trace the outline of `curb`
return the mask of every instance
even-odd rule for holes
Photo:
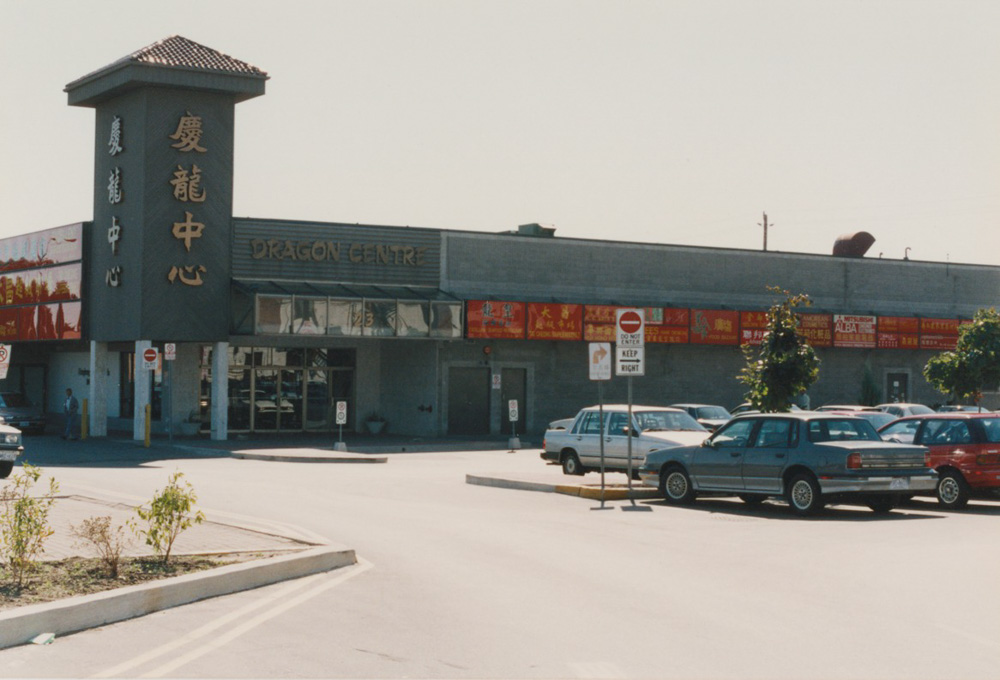
[[[387,463],[387,456],[345,456],[341,454],[285,454],[249,451],[232,451],[231,457],[239,459],[305,463],[369,464]]]
[[[0,649],[27,643],[40,634],[51,633],[59,636],[129,619],[204,599],[238,592],[356,564],[355,550],[336,546],[322,546],[294,554],[230,565],[200,572],[53,602],[21,607],[0,613]]]
[[[466,483],[468,484],[510,489],[563,494],[594,500],[601,500],[601,487],[591,485],[576,485],[554,484],[472,475],[466,475]],[[653,499],[660,498],[658,489],[638,487],[633,487],[630,494],[628,488],[617,486],[605,487],[604,500]]]

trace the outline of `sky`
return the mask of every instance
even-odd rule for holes
[[[92,219],[94,110],[67,106],[64,85],[165,37],[180,35],[263,69],[269,76],[266,95],[237,105],[234,216],[502,232],[533,221],[556,228],[556,237],[762,249],[764,212],[768,213],[768,251],[829,254],[838,236],[864,230],[877,239],[867,256],[1000,265],[1000,3],[993,0],[572,0],[329,0],[154,2],[143,0],[0,0],[0,170],[1,238]]]

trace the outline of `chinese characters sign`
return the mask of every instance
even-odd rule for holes
[[[467,304],[466,322],[467,326],[467,338],[521,339],[525,337],[526,323],[526,305],[521,302],[499,301],[485,301],[469,300]]]
[[[834,315],[834,332],[833,343],[835,347],[862,348],[876,348],[876,316],[848,315]]]
[[[547,340],[581,340],[583,329],[583,306],[572,304],[529,303],[527,306],[528,316],[527,335],[528,339]]]
[[[690,344],[733,345],[738,344],[739,334],[740,313],[736,311],[724,310],[713,310],[691,309]]]

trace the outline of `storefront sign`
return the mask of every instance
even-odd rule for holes
[[[956,348],[958,339],[958,335],[920,334],[920,349],[940,351],[947,350],[952,350]]]
[[[755,311],[751,312],[744,311],[740,313],[740,345],[761,345],[767,331],[768,317],[768,312]]]
[[[527,336],[528,340],[561,340],[578,341],[582,339],[583,331],[583,306],[572,304],[538,303],[528,303],[527,307],[528,315]]]
[[[526,324],[526,307],[524,303],[509,301],[483,301],[471,300],[467,302],[466,319],[466,328],[467,338],[521,339],[525,338]]]
[[[848,315],[834,315],[834,330],[833,343],[835,347],[854,348],[876,348],[876,316]]]
[[[831,347],[833,343],[833,323],[832,316],[828,314],[799,314],[799,334],[807,340],[812,347]]]
[[[958,336],[959,332],[959,326],[963,323],[956,319],[944,319],[920,318],[920,332],[922,335],[941,336]]]
[[[690,342],[694,344],[729,345],[737,345],[739,341],[739,325],[740,315],[739,311],[721,310],[707,310],[691,309]]]
[[[689,336],[689,309],[673,308],[647,307],[642,309],[645,322],[645,343],[671,344],[687,343]],[[584,313],[584,340],[596,342],[616,342],[615,324],[616,312],[620,307],[604,305],[586,305]]]

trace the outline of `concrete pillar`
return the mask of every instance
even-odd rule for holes
[[[88,401],[89,420],[88,425],[89,436],[102,437],[107,436],[107,413],[108,393],[110,381],[109,372],[110,360],[106,343],[91,341],[90,346],[90,383]]]
[[[211,440],[226,441],[228,433],[228,387],[229,371],[228,342],[216,342],[213,346],[212,358],[211,407]]]
[[[143,351],[153,346],[150,340],[135,341],[134,366],[134,398],[135,410],[133,420],[133,439],[138,441],[145,440],[146,406],[150,404],[152,381],[152,371],[143,367]]]

